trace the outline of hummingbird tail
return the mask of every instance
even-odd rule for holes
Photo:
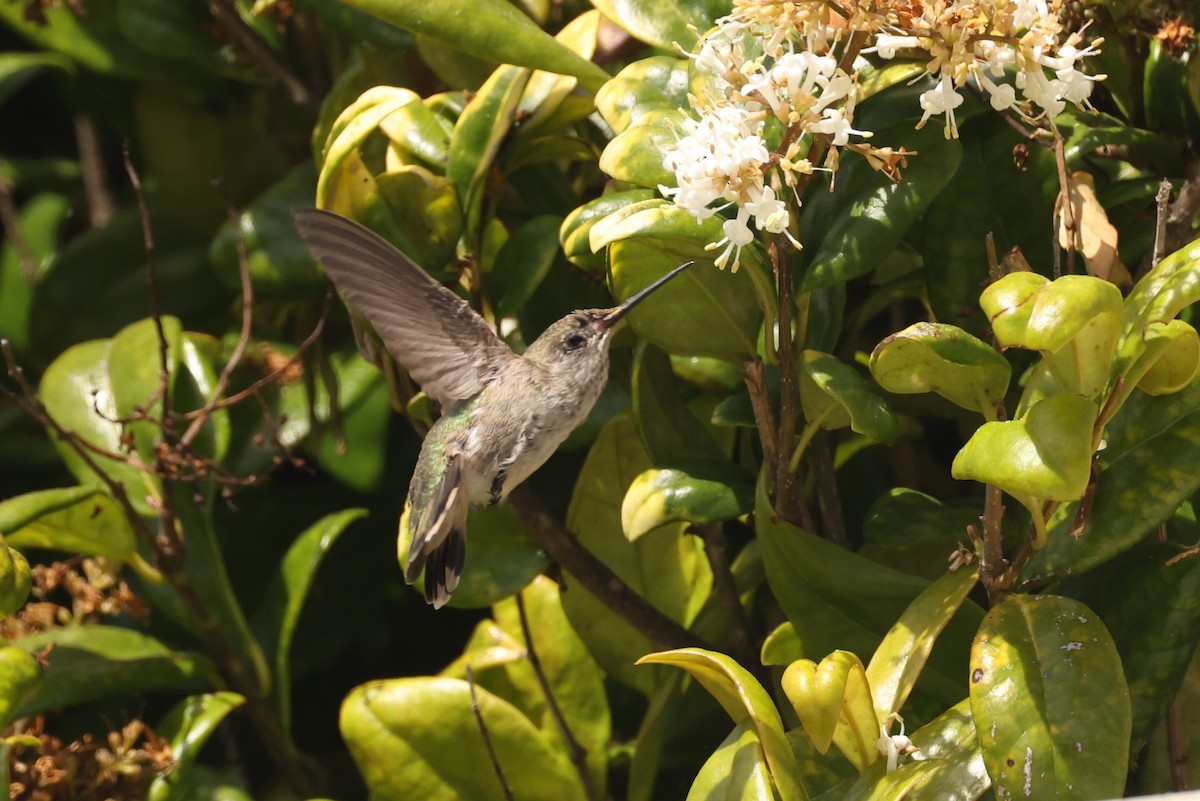
[[[437,609],[445,605],[459,582],[465,559],[467,514],[469,507],[459,468],[459,457],[455,456],[450,459],[449,465],[427,514],[411,514],[408,522],[412,529],[412,538],[405,574],[406,583],[414,584],[424,568],[425,576],[424,584],[426,601]]]

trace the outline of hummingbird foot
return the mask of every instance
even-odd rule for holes
[[[491,484],[489,491],[489,499],[488,506],[495,506],[503,500],[503,490],[505,482],[507,478],[507,470],[501,469],[496,475]]]

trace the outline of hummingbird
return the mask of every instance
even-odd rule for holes
[[[424,570],[424,597],[435,609],[444,606],[457,586],[465,561],[467,512],[473,506],[496,504],[540,467],[589,413],[607,381],[609,339],[615,327],[638,304],[693,263],[681,265],[616,307],[574,311],[552,324],[519,357],[463,299],[434,279],[389,242],[361,224],[328,211],[306,208],[293,211],[297,230],[313,258],[320,263],[348,303],[370,321],[388,351],[443,411],[425,437],[408,491],[408,532],[411,536],[407,556],[400,552],[407,584],[414,584]]]

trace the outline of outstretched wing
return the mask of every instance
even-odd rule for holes
[[[327,211],[306,207],[294,210],[296,228],[313,257],[320,263],[347,301],[370,321],[390,353],[443,409],[477,394],[516,355],[462,299],[436,281],[390,243],[357,222]]]

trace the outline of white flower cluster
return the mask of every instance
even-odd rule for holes
[[[920,125],[924,125],[932,116],[945,115],[946,137],[958,136],[953,112],[964,100],[959,90],[972,76],[997,111],[1012,109],[1031,120],[1059,115],[1069,103],[1087,106],[1094,82],[1105,76],[1087,74],[1080,69],[1082,60],[1099,52],[1100,38],[1082,48],[1083,30],[1067,32],[1062,20],[1063,0],[940,0],[923,4],[919,16],[890,19],[885,32],[877,35],[872,50],[884,59],[894,58],[899,50],[925,50],[930,56],[926,72],[938,76],[938,85],[919,96],[924,113]],[[1006,70],[1016,70],[1015,87],[1003,81]]]
[[[820,141],[824,169],[837,170],[840,149],[857,151],[874,167],[894,176],[908,152],[866,144],[872,133],[853,127],[858,84],[836,59],[837,44],[852,41],[886,60],[903,51],[924,50],[929,56],[925,72],[938,78],[936,86],[920,95],[921,126],[934,116],[944,116],[946,137],[958,136],[954,112],[965,100],[960,90],[972,77],[997,111],[1012,109],[1032,120],[1061,113],[1068,102],[1086,106],[1096,77],[1080,70],[1082,60],[1097,53],[1101,39],[1084,46],[1083,32],[1068,32],[1062,20],[1063,0],[840,0],[734,0],[733,12],[704,37],[694,58],[704,96],[689,98],[700,118],[683,123],[678,141],[665,151],[664,166],[675,175],[675,187],[659,187],[664,195],[702,221],[734,204],[737,213],[723,224],[724,238],[710,248],[725,247],[716,264],[736,268],[743,248],[755,240],[754,229],[790,237],[791,209],[777,194],[786,186],[798,209],[800,178],[817,170],[808,157],[814,141]],[[767,120],[778,120],[784,132],[773,150],[766,140]],[[1015,85],[1003,80],[1007,71],[1016,71]]]
[[[717,90],[704,101],[700,120],[685,120],[679,140],[665,152],[664,166],[675,175],[676,187],[661,186],[659,191],[702,221],[733,204],[738,208],[734,217],[723,222],[724,238],[710,248],[725,248],[716,260],[716,266],[737,268],[742,249],[755,240],[754,229],[790,237],[791,214],[785,201],[777,195],[777,188],[796,186],[797,176],[811,174],[815,168],[801,154],[801,137],[806,134],[827,134],[832,148],[848,145],[851,136],[870,136],[852,126],[855,83],[833,57],[809,51],[781,50],[779,41],[765,43],[770,51],[746,57],[744,25],[728,17],[704,41],[695,59]],[[786,144],[772,154],[763,136],[767,118],[778,118],[790,131]],[[703,103],[693,98],[694,107]]]

